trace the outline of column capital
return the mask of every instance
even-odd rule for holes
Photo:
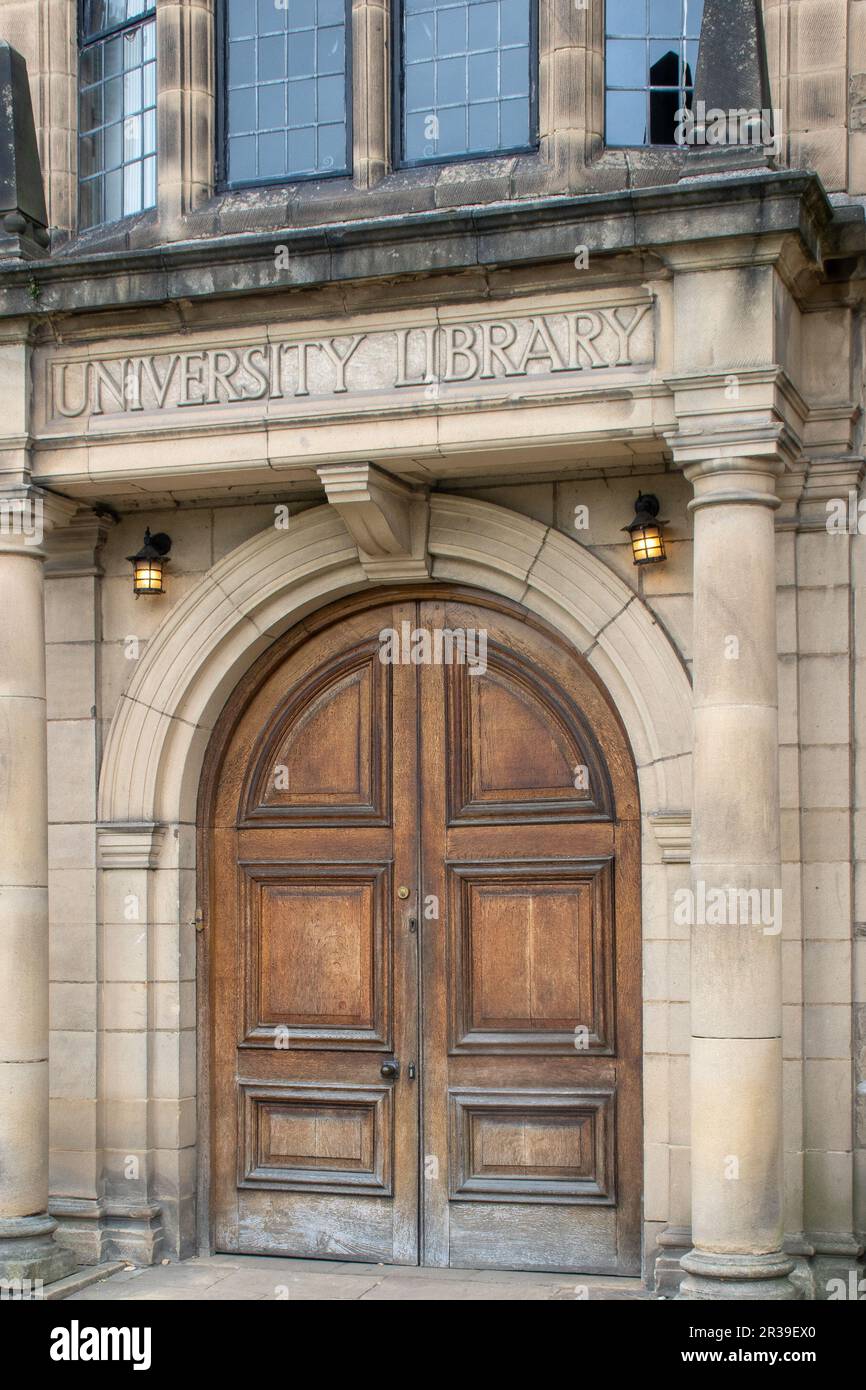
[[[784,464],[779,460],[766,457],[721,457],[715,456],[688,463],[683,468],[683,473],[692,484],[695,495],[687,505],[690,511],[713,505],[759,505],[776,511],[783,504],[777,494],[777,483],[784,471]]]

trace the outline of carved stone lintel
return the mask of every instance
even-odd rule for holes
[[[428,514],[429,510],[427,498],[370,463],[358,464],[346,463],[318,467],[317,472],[329,502],[337,508],[357,545],[360,561],[370,579],[381,582],[429,577],[429,559],[427,551]]]

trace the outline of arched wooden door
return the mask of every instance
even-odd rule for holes
[[[211,1159],[214,1244],[218,1250],[405,1263],[635,1274],[639,1270],[641,1176],[639,826],[635,772],[623,730],[604,692],[574,652],[514,604],[430,586],[413,593],[358,597],[308,621],[265,656],[230,702],[212,743],[202,795],[210,985]],[[460,634],[475,632],[481,670],[464,663]]]

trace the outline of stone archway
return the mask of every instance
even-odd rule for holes
[[[99,792],[99,865],[102,872],[102,931],[123,923],[114,906],[136,894],[150,935],[169,939],[179,992],[192,989],[192,921],[195,914],[195,829],[199,783],[209,737],[227,699],[247,670],[278,636],[342,596],[376,587],[368,561],[336,506],[327,505],[300,514],[287,530],[270,528],[226,555],[160,625],[115,713],[105,749]],[[637,595],[590,551],[553,529],[499,506],[450,495],[430,497],[425,561],[430,579],[473,587],[520,603],[560,632],[584,657],[606,688],[626,730],[637,767],[643,823],[642,910],[645,931],[659,937],[673,878],[687,873],[691,764],[691,689],[686,670],[667,636]],[[154,1180],[149,1175],[136,1202],[129,1206],[127,1184],[106,1175],[107,1200],[123,1212],[124,1250],[146,1264],[166,1246],[179,1254],[192,1253],[195,1194],[192,1155],[196,1135],[188,1119],[185,1138],[154,1153]],[[189,1105],[196,1032],[188,1021],[186,1029],[161,1040],[158,1051],[143,1039],[148,1060],[141,1099],[158,1129],[176,1075],[179,1106]],[[657,1118],[674,1104],[659,1068],[646,1068],[644,1114]],[[662,1196],[645,1215],[655,1226],[687,1226],[689,1214],[668,1211]],[[657,1163],[666,1141],[651,1143],[645,1138],[646,1164]],[[199,1212],[199,1242],[207,1242],[206,1213]],[[198,1186],[204,1191],[207,1170],[199,1168]],[[167,1087],[161,1068],[173,1078]]]
[[[371,585],[349,531],[333,506],[303,512],[287,530],[267,529],[220,560],[196,589],[171,612],[156,633],[114,715],[106,746],[99,789],[99,819],[102,826],[193,824],[203,752],[219,711],[241,676],[274,639],[321,605]],[[587,660],[609,691],[626,728],[638,767],[644,813],[681,814],[690,804],[691,694],[686,670],[663,630],[633,591],[588,550],[553,529],[501,507],[460,497],[439,494],[430,499],[429,549],[431,578],[466,583],[520,602],[558,629]]]

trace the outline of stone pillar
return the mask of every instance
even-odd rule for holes
[[[781,468],[770,444],[768,457],[701,457],[684,468],[694,487],[694,742],[691,971],[692,1249],[681,1261],[686,1273],[679,1296],[686,1299],[791,1299],[799,1295],[788,1277],[794,1262],[783,1253],[782,1185],[781,898],[774,518],[776,477]]]
[[[48,1125],[48,978],[47,841],[47,779],[42,537],[45,529],[73,514],[75,506],[25,486],[0,491],[0,823],[0,1278],[49,1281],[69,1273],[75,1260],[52,1239],[56,1223],[48,1214],[49,1148]]]
[[[352,128],[354,181],[357,188],[369,189],[379,183],[388,171],[391,160],[391,83],[390,79],[391,35],[391,7],[387,0],[354,0],[352,7],[352,31],[353,117]]]

